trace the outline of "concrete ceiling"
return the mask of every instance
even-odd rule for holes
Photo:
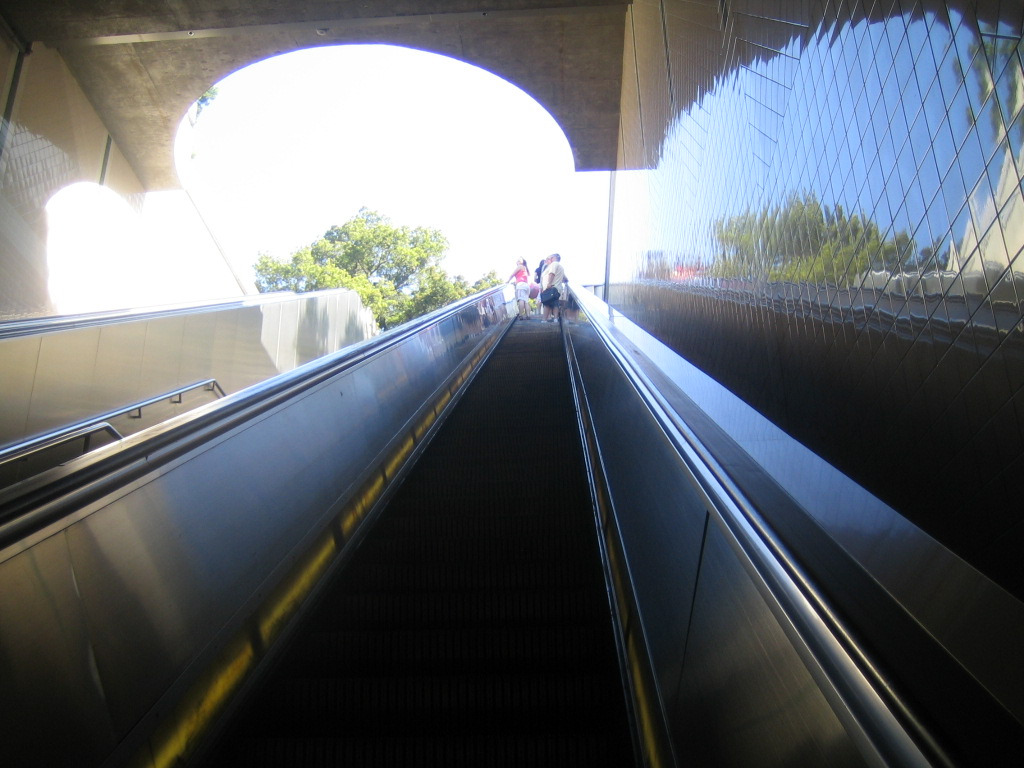
[[[42,44],[58,50],[147,190],[179,187],[173,163],[173,137],[188,107],[213,84],[238,69],[271,56],[310,47],[349,43],[388,43],[441,54],[484,68],[525,90],[551,113],[569,138],[578,170],[613,169],[616,159],[626,3],[619,0],[563,0],[560,4],[536,0],[159,0],[0,0],[0,17],[25,47]]]

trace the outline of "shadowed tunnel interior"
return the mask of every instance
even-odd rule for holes
[[[351,558],[343,563],[285,649],[203,764],[211,766],[359,765],[364,766],[626,766],[634,763],[621,677],[565,357],[557,325],[515,323]]]

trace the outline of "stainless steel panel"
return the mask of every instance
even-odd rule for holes
[[[105,695],[96,667],[91,640],[84,625],[77,593],[76,576],[69,563],[63,534],[46,539],[31,550],[0,563],[0,712],[0,737],[4,762],[9,765],[50,767],[95,764],[115,745],[113,731],[105,710]],[[69,753],[68,744],[76,747]]]
[[[42,433],[76,421],[76,415],[88,410],[95,401],[93,383],[101,329],[94,327],[73,330],[63,334],[49,334],[42,337],[28,414],[28,425],[33,434]]]
[[[685,646],[697,576],[707,510],[692,481],[680,469],[678,455],[589,325],[574,325],[569,328],[602,453],[604,467],[645,632],[663,699],[671,710],[683,661],[680,649]]]
[[[273,359],[260,344],[262,317],[258,307],[250,307],[236,312],[218,312],[213,315],[215,324],[212,335],[204,340],[210,345],[211,361],[210,370],[218,370],[217,380],[224,378],[225,391],[237,391],[252,382],[262,380],[278,373]],[[212,361],[231,361],[227,367]]]
[[[361,457],[345,454],[336,447],[346,436],[340,415],[327,410],[311,395],[300,404],[238,431],[88,516],[67,532],[87,622],[117,733],[124,733],[145,711],[213,637],[212,632],[228,621],[335,501],[355,474],[351,462]],[[341,399],[331,390],[324,399]]]
[[[295,338],[297,333],[299,307],[291,303],[285,304],[278,303],[261,307],[261,311],[263,315],[263,330],[261,334],[261,345],[274,362],[279,371],[290,370],[298,365],[298,356],[296,346],[285,343],[286,339]]]
[[[377,332],[372,320],[351,291],[339,290],[303,296],[268,296],[248,302],[211,305],[188,312],[93,319],[91,326],[42,331],[35,336],[0,340],[0,373],[4,400],[0,409],[0,445],[85,420],[212,377],[228,392],[243,388],[340,348],[371,337]],[[126,434],[150,426],[158,414],[149,411],[141,421],[126,421],[117,425]],[[166,418],[177,409],[165,408],[160,418]]]
[[[37,336],[15,338],[0,340],[0,391],[0,445],[15,441],[19,437],[30,434],[28,427],[29,409],[39,353],[41,339]]]
[[[323,297],[316,296],[299,307],[297,313],[297,328],[293,335],[296,358],[296,364],[301,364],[318,358],[336,349],[330,346],[329,341],[333,331],[332,324],[328,319],[326,303]]]
[[[891,704],[880,700],[874,690],[895,690],[911,710],[924,712],[924,720],[944,721],[928,736],[955,753],[968,751],[984,765],[1019,741],[1021,670],[1015,649],[1024,643],[1021,603],[771,423],[723,387],[628,320],[588,294],[580,294],[581,318],[618,345],[618,360],[652,400],[691,466],[712,468],[705,481],[712,490],[724,482],[750,510],[729,520],[757,519],[769,540],[780,536],[784,563],[793,563],[808,581],[804,587],[866,644],[878,670],[884,669],[881,683],[838,649],[830,631],[821,633],[817,609],[808,612],[789,596],[771,600],[793,611],[785,629],[812,671],[837,716],[873,761],[877,753],[897,764],[923,759]],[[621,411],[618,401],[632,396],[626,389],[609,404],[601,388],[608,376],[599,365],[580,366],[587,389],[609,414]],[[669,721],[674,725],[690,717],[683,689],[661,682],[660,687]],[[634,571],[643,571],[658,543],[650,539],[626,545],[642,555],[629,558]],[[663,617],[649,612],[644,615],[646,634],[656,637]],[[757,566],[772,574],[772,589],[788,594],[787,581],[764,563]],[[687,656],[679,663],[689,676],[689,645],[669,652]],[[969,702],[973,718],[962,718],[957,702]],[[587,327],[569,327],[574,340],[584,338]],[[688,759],[688,746],[676,743],[677,753]],[[623,531],[636,523],[623,519]],[[652,653],[655,667],[664,662]],[[644,449],[643,459],[656,457]],[[764,544],[743,543],[756,549]]]
[[[672,723],[677,748],[685,757],[685,765],[770,767],[775,766],[860,766],[866,764],[764,600],[717,526],[708,526],[690,633],[685,645],[685,661],[679,687],[678,704]]]
[[[170,391],[179,386],[188,373],[182,371],[186,318],[180,315],[151,320],[146,325],[146,342],[140,365],[139,390],[138,394],[148,393],[152,395]],[[134,402],[142,398],[136,397]]]
[[[377,327],[370,310],[362,306],[357,294],[351,291],[340,295],[336,293],[330,297],[325,297],[321,300],[326,307],[324,311],[329,311],[332,319],[330,336],[327,340],[327,346],[329,350],[339,349],[374,335],[370,329]]]
[[[181,341],[180,361],[176,376],[176,384],[180,387],[180,382],[198,380],[208,377],[210,372],[214,367],[214,342],[217,335],[220,312],[205,312],[201,314],[186,314]]]
[[[93,391],[90,402],[101,402],[109,397],[109,402],[128,404],[141,399],[137,397],[147,336],[146,328],[138,324],[101,325],[93,376]],[[162,390],[156,389],[151,395],[161,394]]]

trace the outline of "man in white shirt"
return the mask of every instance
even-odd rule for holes
[[[548,288],[555,288],[558,294],[551,300],[543,303],[544,310],[542,319],[552,323],[559,318],[559,303],[565,292],[565,273],[560,261],[560,255],[556,253],[546,258],[547,265],[541,275],[541,287],[542,291]]]

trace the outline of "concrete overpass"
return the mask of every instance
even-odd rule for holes
[[[175,132],[189,105],[220,79],[258,60],[304,48],[348,43],[400,45],[453,57],[492,72],[528,92],[551,113],[568,136],[578,170],[612,169],[616,166],[626,4],[616,0],[391,0],[340,3],[335,0],[284,0],[272,3],[240,3],[233,0],[156,0],[142,4],[128,0],[2,0],[0,15],[23,54],[40,45],[57,50],[146,190],[175,189],[178,185],[172,151]]]

